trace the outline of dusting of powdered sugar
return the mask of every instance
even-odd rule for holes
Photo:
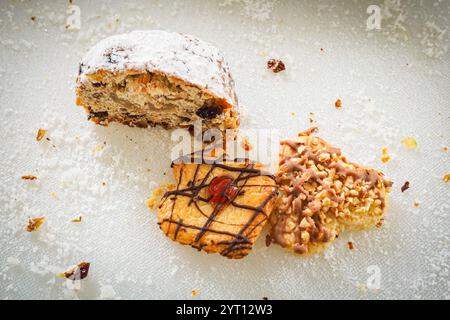
[[[134,31],[129,33],[112,36],[101,41],[89,50],[80,65],[81,81],[83,81],[85,75],[93,73],[99,70],[106,70],[114,72],[128,70],[145,70],[151,72],[161,72],[198,86],[203,89],[208,90],[220,98],[225,99],[230,105],[237,106],[237,100],[234,90],[234,83],[227,63],[218,49],[193,36],[171,32],[156,30],[149,31]]]

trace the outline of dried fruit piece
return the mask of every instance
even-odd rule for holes
[[[229,201],[235,197],[239,189],[235,185],[234,180],[230,177],[224,176],[220,176],[214,178],[211,182],[209,187],[208,192],[211,196],[210,201],[214,204],[221,204],[225,203]]]
[[[71,222],[78,223],[82,221],[82,216],[79,216],[79,217],[72,219]]]
[[[25,175],[21,177],[21,179],[26,180],[36,180],[37,178],[36,176],[32,175]]]
[[[406,148],[411,149],[415,149],[417,146],[417,141],[412,137],[406,137],[408,138],[404,138],[401,142]]]
[[[88,275],[89,270],[90,266],[90,263],[86,262],[80,262],[77,266],[65,272],[58,275],[59,277],[66,278],[72,280],[80,280],[86,278]]]
[[[342,101],[339,99],[338,98],[335,102],[335,107],[337,108],[341,108],[342,106]]]
[[[276,59],[270,59],[267,63],[267,68],[271,70],[275,73],[278,73],[285,70],[286,68],[284,63],[283,62],[283,61]]]
[[[39,128],[37,134],[36,139],[37,141],[41,141],[42,139],[45,135],[47,131],[47,130]]]
[[[443,181],[447,183],[450,179],[450,174],[446,174],[443,178]]]
[[[383,147],[382,150],[382,154],[381,161],[384,163],[386,163],[390,161],[391,157],[389,156],[387,147]]]
[[[403,192],[407,190],[407,188],[408,190],[410,185],[409,181],[406,181],[402,187],[401,188],[401,192]]]
[[[27,228],[26,226],[26,231],[31,232],[33,232],[39,229],[45,221],[45,217],[37,217],[33,218],[29,218]]]

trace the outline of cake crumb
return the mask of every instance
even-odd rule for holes
[[[387,147],[383,147],[382,149],[382,153],[381,160],[383,163],[386,163],[390,161],[391,157],[389,156]]]
[[[82,216],[78,216],[80,217],[73,218],[71,221],[71,222],[76,223],[78,223],[82,221]]]
[[[417,148],[417,142],[415,138],[411,137],[408,137],[401,140],[401,143],[408,149],[413,149]]]
[[[284,63],[283,62],[283,61],[276,59],[270,59],[267,63],[267,68],[271,70],[275,73],[278,73],[285,70],[286,68]]]
[[[352,250],[354,249],[354,246],[352,241],[348,241],[348,243],[347,244],[349,249]]]
[[[191,296],[194,297],[198,296],[200,294],[200,290],[196,288],[195,288],[191,290]]]
[[[241,146],[245,151],[249,151],[253,149],[253,147],[248,138],[246,137],[242,137],[241,142]]]
[[[445,146],[441,149],[445,152],[448,152],[448,148],[449,147]]]
[[[37,17],[35,16],[31,16],[30,18],[34,23],[37,19]]]
[[[45,221],[45,217],[42,216],[42,217],[29,218],[28,221],[27,228],[26,226],[26,231],[31,232],[37,231],[42,225]]]
[[[36,180],[37,178],[36,176],[32,175],[25,175],[20,178],[23,180]]]
[[[337,108],[341,108],[342,107],[342,103],[341,99],[337,99],[335,102],[335,107]]]
[[[450,179],[450,174],[446,174],[443,178],[443,180],[446,184]]]
[[[37,141],[41,141],[42,139],[45,135],[47,131],[47,130],[39,128],[37,133],[36,138]]]

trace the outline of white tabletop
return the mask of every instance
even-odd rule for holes
[[[5,1],[0,6],[0,131],[1,137],[0,164],[0,298],[120,298],[124,299],[191,298],[192,288],[200,292],[194,299],[223,298],[248,299],[323,298],[450,298],[449,185],[442,177],[450,172],[449,155],[442,147],[450,145],[450,70],[449,39],[450,1],[387,1],[381,8],[381,30],[368,30],[366,20],[370,17],[366,10],[373,1],[276,1],[269,0],[167,1],[72,1],[80,10],[81,30],[67,30],[66,23],[77,15],[77,10],[66,12],[68,3],[63,1]],[[242,129],[265,128],[277,129],[285,138],[312,125],[320,126],[320,136],[342,149],[349,159],[383,171],[395,182],[385,223],[381,229],[344,233],[323,256],[297,257],[276,246],[266,247],[261,236],[250,256],[236,262],[216,255],[208,255],[170,241],[158,229],[155,212],[148,211],[144,201],[162,181],[170,182],[170,134],[160,128],[140,129],[113,124],[105,128],[86,121],[86,113],[74,104],[74,86],[80,59],[91,46],[106,36],[138,29],[161,29],[194,34],[224,51],[232,70],[242,106]],[[79,289],[68,288],[67,283],[54,275],[83,260],[91,263],[91,270]],[[44,215],[47,219],[41,230],[31,234],[23,231],[28,217]],[[274,74],[265,68],[269,58],[281,58],[286,64],[286,72]],[[410,135],[419,143],[415,150],[407,150],[400,142]],[[386,165],[380,161],[381,149],[386,146],[392,159]],[[38,128],[47,129],[48,140],[35,141]],[[379,275],[379,290],[371,285],[374,273]],[[21,175],[36,175],[37,181],[22,181]],[[411,188],[402,194],[399,187],[409,180]],[[339,111],[333,106],[338,97],[343,106]],[[71,219],[81,215],[82,223],[72,223]],[[348,250],[347,241],[353,241],[354,250]]]

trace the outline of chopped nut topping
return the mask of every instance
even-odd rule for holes
[[[450,174],[446,174],[443,178],[443,181],[447,183],[450,179]]]
[[[400,142],[408,149],[415,149],[417,146],[417,141],[412,137],[408,137],[404,139]]]
[[[21,177],[21,179],[26,180],[36,180],[37,178],[36,176],[32,175],[25,175]]]
[[[71,222],[78,223],[82,221],[82,216],[79,216],[79,217],[72,219]]]
[[[387,147],[383,147],[382,150],[382,154],[381,161],[384,163],[386,163],[390,161],[391,157],[389,156]]]
[[[37,217],[33,218],[29,218],[27,228],[26,226],[26,231],[31,232],[37,231],[42,225],[45,221],[45,217]]]
[[[409,190],[410,185],[409,180],[408,182],[407,180],[401,188],[401,192],[403,192],[407,190],[408,188]]]
[[[281,141],[281,154],[278,171],[275,176],[279,187],[279,195],[274,212],[270,217],[271,229],[271,236],[274,242],[295,252],[301,254],[318,252],[324,249],[326,244],[332,242],[345,227],[360,229],[378,224],[383,217],[385,205],[385,199],[392,185],[381,173],[347,161],[339,149],[331,146],[318,137],[312,135],[318,128],[312,128],[300,134],[296,139]]]
[[[47,131],[48,130],[42,129],[41,128],[39,129],[38,130],[36,138],[37,141],[41,141],[42,139],[45,135]]]
[[[270,59],[267,63],[267,68],[271,70],[275,73],[278,73],[285,70],[286,69],[285,65],[281,60],[275,59]]]
[[[337,108],[341,108],[342,107],[342,103],[341,99],[337,99],[335,102],[335,107]]]
[[[65,272],[58,275],[59,277],[66,278],[72,280],[80,280],[86,278],[88,275],[89,270],[90,266],[90,263],[86,262],[80,262],[77,266]]]

